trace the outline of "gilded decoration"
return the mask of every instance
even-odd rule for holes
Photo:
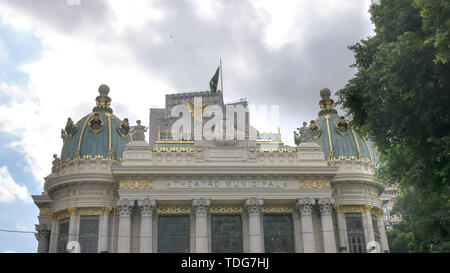
[[[115,207],[103,207],[102,210],[103,211],[103,215],[109,215],[112,211],[113,213],[114,208]]]
[[[279,153],[286,152],[296,152],[296,148],[294,147],[290,148],[256,148],[255,152],[281,152]]]
[[[119,189],[152,189],[152,181],[121,181],[119,187]]]
[[[241,206],[228,206],[222,205],[224,206],[211,206],[209,210],[211,214],[239,214],[243,212],[244,210],[245,209]]]
[[[321,129],[319,125],[313,120],[311,120],[310,123],[309,128],[311,129],[313,137],[313,139],[317,141],[320,136],[321,132]]]
[[[159,147],[153,147],[152,150],[154,152],[193,152],[195,151],[195,147]]]
[[[52,216],[52,220],[59,220],[70,217],[71,215],[69,211],[67,210],[63,210],[65,211],[61,211],[53,214]]]
[[[346,121],[344,116],[341,116],[338,121],[336,125],[336,130],[339,135],[343,136],[347,135],[349,126],[349,122],[347,120]]]
[[[337,213],[358,213],[369,212],[373,215],[378,215],[376,216],[382,217],[382,216],[384,212],[383,210],[372,206],[373,205],[342,205],[336,204],[335,203],[334,208]]]
[[[70,215],[70,216],[77,215],[77,208],[75,207],[71,207],[67,209]]]
[[[103,208],[81,208],[80,207],[78,215],[88,216],[103,215]]]
[[[269,206],[271,205],[263,205],[262,208],[262,212],[265,213],[292,213],[294,210],[293,206],[289,205],[275,205]]]
[[[92,117],[90,118],[89,123],[89,128],[92,133],[97,134],[103,129],[104,125],[104,123],[101,117],[98,113],[94,113]]]
[[[156,213],[159,214],[190,214],[190,213],[192,209],[190,206],[163,206],[161,207],[157,207],[156,209]]]
[[[331,189],[331,185],[329,181],[300,181],[299,183],[299,187],[302,189]]]
[[[130,131],[129,121],[126,117],[120,124],[118,130],[118,132],[122,139],[125,139],[128,135]]]
[[[40,216],[52,216],[52,213],[50,208],[46,207],[47,208],[40,208]]]

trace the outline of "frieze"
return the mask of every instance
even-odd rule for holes
[[[173,180],[168,183],[169,189],[282,189],[287,188],[287,182],[279,180]]]

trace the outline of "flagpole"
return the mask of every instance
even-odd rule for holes
[[[220,73],[221,83],[222,95],[223,93],[223,80],[222,71],[222,67],[221,58],[220,61]]]

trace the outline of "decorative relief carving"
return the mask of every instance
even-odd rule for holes
[[[103,207],[102,209],[103,215],[109,215],[112,211],[113,213],[114,207]]]
[[[246,209],[249,215],[259,215],[261,211],[261,208],[263,204],[263,200],[255,197],[251,197],[251,198],[245,200],[244,208]]]
[[[307,197],[303,198],[301,198],[297,200],[296,207],[298,211],[301,216],[306,215],[311,215],[312,211],[313,208],[315,204],[315,200]]]
[[[223,205],[225,206],[211,206],[209,210],[211,214],[232,214],[234,213],[239,214],[243,212],[244,210],[245,209],[241,206],[227,206]]]
[[[67,209],[71,217],[72,216],[77,215],[77,208],[75,207],[71,207]]]
[[[119,187],[119,189],[152,189],[152,181],[121,181]]]
[[[122,199],[117,201],[117,211],[120,217],[127,217],[131,216],[131,214],[134,208],[135,204],[134,200]]]
[[[44,208],[40,208],[40,214],[38,215],[43,216],[52,216],[52,213],[50,208],[46,207]]]
[[[36,223],[35,228],[37,232],[35,234],[36,239],[39,241],[43,239],[49,239],[50,237],[50,228],[46,225],[44,224],[38,225]]]
[[[188,214],[191,212],[191,208],[188,206],[167,206],[159,207],[159,205],[156,209],[156,213],[159,214]]]
[[[103,208],[79,208],[78,213],[78,215],[88,216],[101,215],[103,214]]]
[[[302,189],[331,189],[331,185],[329,181],[300,181],[299,183],[299,187]]]
[[[156,202],[154,199],[150,199],[147,197],[146,199],[140,200],[137,201],[137,205],[140,211],[142,216],[152,216],[156,209]]]
[[[330,198],[322,198],[318,199],[318,206],[321,213],[322,214],[331,214],[333,207],[333,205],[334,201]]]
[[[192,208],[195,216],[206,216],[207,214],[211,203],[209,199],[199,198],[201,199],[194,199],[192,202]]]
[[[294,210],[293,206],[289,205],[278,205],[266,206],[265,204],[262,208],[262,212],[265,213],[292,213]]]
[[[369,213],[371,213],[373,206],[371,205],[366,205],[368,204],[364,205],[364,212]]]
[[[367,204],[365,205],[334,205],[335,211],[339,213],[358,213],[369,212],[374,215],[380,216],[381,215],[382,216],[384,212],[383,209],[377,208]]]

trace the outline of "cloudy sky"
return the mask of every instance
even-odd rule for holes
[[[164,107],[164,94],[185,91],[205,91],[221,57],[223,65],[224,102],[247,98],[251,105],[279,105],[279,125],[286,144],[293,144],[292,131],[304,121],[308,121],[317,117],[320,88],[327,87],[334,92],[343,87],[356,71],[349,67],[354,61],[352,52],[346,47],[372,34],[373,28],[368,15],[370,0],[297,0],[293,1],[253,0],[138,0],[129,1],[113,0],[0,0],[0,229],[34,231],[38,212],[29,195],[41,193],[45,175],[49,175],[53,153],[60,154],[62,143],[60,132],[69,116],[76,121],[92,110],[99,84],[109,84],[113,111],[120,118],[128,117],[132,121],[140,119],[147,124],[150,107]],[[38,246],[33,234],[0,232],[0,252],[35,252]],[[266,118],[253,115],[255,127],[264,131]]]

